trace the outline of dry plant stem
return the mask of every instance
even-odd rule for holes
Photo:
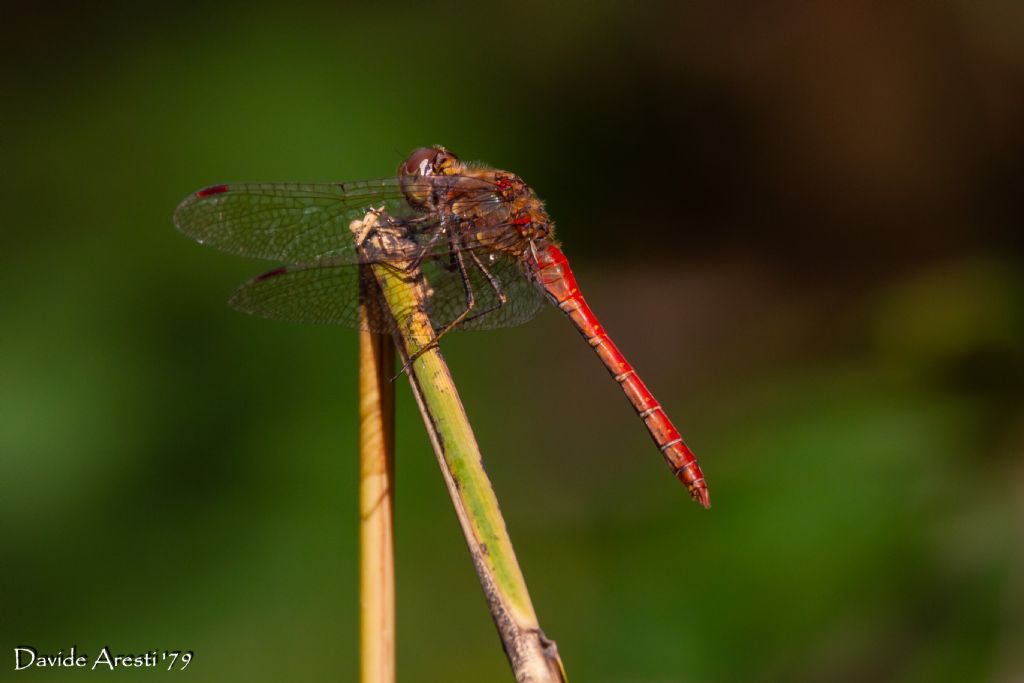
[[[394,460],[394,383],[390,380],[394,373],[394,346],[390,337],[366,331],[366,324],[359,333],[360,454],[360,683],[395,683],[395,615],[393,526]],[[377,288],[368,271],[363,294],[365,300],[367,287]],[[360,315],[365,323],[367,314],[366,306],[361,306]]]
[[[541,630],[493,490],[484,470],[478,446],[448,369],[438,349],[434,347],[420,355],[409,370],[411,386],[425,423],[492,615],[517,681],[534,683],[565,682],[565,673],[554,642],[547,639]],[[406,360],[433,339],[433,331],[423,305],[426,288],[418,273],[409,274],[388,266],[374,266],[373,270],[397,323],[396,344]]]

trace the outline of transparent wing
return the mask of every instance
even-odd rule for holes
[[[359,328],[358,308],[360,292],[359,267],[339,261],[326,260],[309,264],[278,268],[257,276],[237,289],[229,299],[229,305],[242,312],[265,318],[313,324],[332,324]],[[386,324],[380,322],[370,326],[377,331],[390,331]],[[373,319],[381,321],[385,318],[377,314]]]
[[[369,209],[382,209],[407,235],[409,244],[421,245],[426,252],[440,254],[448,251],[446,242],[432,240],[440,218],[417,212],[407,202],[396,178],[342,183],[248,183],[215,185],[193,193],[179,204],[174,213],[175,225],[181,232],[199,242],[233,254],[288,263],[300,263],[323,259],[338,263],[376,262],[409,259],[408,250],[399,254],[377,253],[369,257],[358,253],[349,225],[353,220],[363,218]],[[482,205],[486,211],[504,212],[487,228],[463,239],[463,249],[490,248],[515,238],[515,232],[505,221],[509,207],[496,196],[494,184],[486,180],[463,176],[441,176],[417,181],[437,184],[437,191],[443,192],[457,184],[462,206]]]
[[[331,258],[346,262],[358,262],[358,256],[349,226],[352,220],[362,218],[368,209],[382,207],[391,215],[397,217],[409,216],[411,211],[395,178],[331,184],[273,183],[250,183],[217,185],[195,192],[179,204],[174,213],[175,226],[183,233],[199,242],[237,255],[295,263],[320,258]]]
[[[315,324],[332,324],[355,328],[361,327],[358,315],[360,267],[337,260],[328,259],[275,269],[256,277],[240,287],[229,300],[230,305],[240,311],[265,318]],[[507,296],[507,303],[500,307],[497,292],[483,272],[470,257],[467,261],[467,269],[476,300],[474,309],[458,329],[490,329],[518,325],[534,317],[542,306],[542,295],[527,278],[513,258],[501,257],[485,265]],[[447,260],[438,257],[424,262],[422,270],[428,286],[427,312],[436,331],[441,329],[457,317],[466,307],[466,295],[461,275]],[[375,331],[390,332],[392,324],[376,298],[371,297],[370,321],[368,326]]]

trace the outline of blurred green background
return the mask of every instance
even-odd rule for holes
[[[1024,681],[1024,461],[1024,191],[1024,7],[1017,1],[719,3],[687,3],[261,4],[230,2],[152,10],[143,3],[5,8],[2,73],[3,251],[0,347],[0,680],[52,681],[91,675],[73,670],[13,672],[13,646],[83,651],[195,650],[187,678],[205,681],[354,681],[357,670],[355,333],[248,319],[224,305],[233,286],[269,266],[202,249],[172,229],[175,203],[199,186],[236,180],[338,180],[388,176],[412,148],[435,143],[521,174],[546,199],[588,299],[701,457],[715,506],[707,513],[689,501],[600,364],[555,309],[519,329],[452,336],[443,345],[481,444],[545,631],[557,640],[572,680],[597,682],[756,681]],[[398,666],[402,681],[512,680],[405,380],[398,385]],[[153,680],[156,671],[121,672],[120,680]]]

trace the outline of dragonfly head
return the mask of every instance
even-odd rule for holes
[[[398,173],[403,194],[413,207],[428,209],[433,207],[436,184],[423,179],[425,178],[458,174],[461,168],[461,162],[458,157],[439,145],[427,148],[420,148],[411,153],[399,166]]]

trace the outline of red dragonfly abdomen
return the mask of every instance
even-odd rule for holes
[[[643,422],[675,475],[687,488],[692,498],[706,507],[710,506],[706,482],[696,459],[660,405],[610,338],[581,294],[564,253],[555,245],[548,243],[537,250],[537,264],[533,266],[535,280],[561,310],[567,315],[601,360],[617,382]]]

